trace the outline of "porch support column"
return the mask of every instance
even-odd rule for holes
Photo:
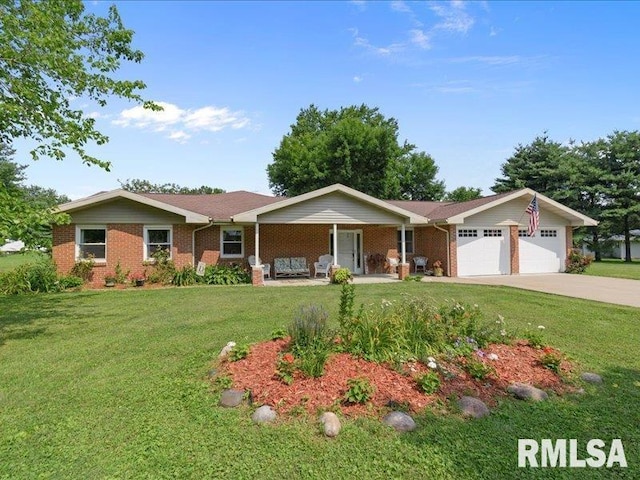
[[[406,230],[405,225],[403,222],[401,225],[401,261],[398,267],[398,279],[402,280],[409,275],[409,265],[406,261]]]
[[[337,239],[338,235],[338,231],[337,224],[333,224],[333,262],[329,270],[329,275],[332,280],[335,273],[339,267],[337,259],[338,255],[338,243]]]
[[[255,232],[254,243],[255,246],[254,253],[256,260],[256,264],[252,268],[252,286],[264,286],[264,273],[259,253],[259,224],[260,223],[256,222],[254,228]]]

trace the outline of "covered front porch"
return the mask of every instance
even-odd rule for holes
[[[309,270],[309,277],[316,275],[312,264],[322,255],[332,255],[331,272],[344,266],[357,275],[389,273],[381,271],[379,264],[373,268],[371,259],[390,258],[398,259],[398,265],[393,265],[394,277],[402,279],[409,274],[409,258],[407,252],[407,227],[415,225],[426,225],[428,219],[342,185],[335,185],[233,216],[233,224],[246,226],[254,232],[253,247],[247,254],[269,262],[282,258],[305,259]],[[252,284],[264,285],[263,266],[258,263],[252,267]]]

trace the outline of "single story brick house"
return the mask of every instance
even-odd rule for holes
[[[563,271],[574,227],[597,225],[596,221],[537,192],[540,215],[539,229],[533,237],[527,236],[528,215],[525,211],[535,192],[528,188],[464,202],[446,202],[382,200],[342,185],[336,184],[291,198],[276,197],[241,191],[208,195],[138,194],[118,189],[97,194],[61,205],[58,210],[70,215],[72,223],[53,227],[53,257],[61,272],[68,272],[79,258],[91,254],[95,258],[94,277],[96,283],[119,262],[124,270],[141,271],[155,249],[168,248],[177,267],[203,262],[207,264],[234,263],[248,267],[248,257],[252,255],[271,265],[279,257],[305,257],[311,266],[322,254],[333,254],[335,266],[347,267],[355,274],[379,273],[382,266],[370,262],[390,257],[399,258],[398,275],[400,279],[410,273],[413,256],[428,257],[428,269],[437,259],[442,263],[446,276],[501,275]],[[263,285],[262,267],[253,267],[253,285]]]

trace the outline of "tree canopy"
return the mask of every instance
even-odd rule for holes
[[[146,180],[138,179],[128,179],[124,182],[118,180],[122,189],[135,193],[160,193],[183,194],[214,194],[225,193],[225,190],[215,187],[211,187],[203,185],[199,187],[184,187],[174,183],[154,184]]]
[[[444,197],[444,201],[461,202],[477,199],[482,197],[482,188],[460,186],[451,191],[446,193]]]
[[[86,13],[82,0],[0,0],[0,141],[9,147],[16,138],[28,138],[36,142],[37,146],[31,153],[33,160],[46,156],[59,160],[66,158],[65,150],[74,150],[85,164],[96,165],[109,170],[110,162],[99,159],[87,153],[86,146],[89,141],[100,145],[108,142],[108,137],[95,129],[95,121],[79,108],[72,107],[72,99],[80,97],[104,107],[110,98],[119,97],[141,103],[147,108],[160,109],[154,103],[144,101],[138,92],[146,86],[142,81],[120,79],[114,75],[123,61],[141,62],[144,53],[131,47],[133,32],[125,28],[115,6],[111,6],[106,17]]]
[[[398,141],[398,122],[393,118],[387,118],[376,109],[365,105],[344,107],[337,110],[320,110],[313,104],[299,112],[290,132],[286,134],[273,154],[273,162],[267,168],[270,187],[276,195],[294,196],[336,183],[343,184],[379,198],[425,200],[441,198],[444,193],[444,185],[435,179],[438,169],[431,157],[423,152],[417,152],[415,146],[406,142],[401,145]]]
[[[591,228],[590,246],[596,254],[596,260],[600,259],[604,239],[614,234],[625,235],[626,260],[630,262],[630,230],[640,227],[640,132],[617,131],[604,138],[589,142],[562,144],[550,140],[546,134],[535,138],[530,145],[518,145],[513,155],[502,166],[503,177],[497,179],[492,189],[497,193],[524,187],[529,187],[546,195],[553,199],[600,221],[600,225]]]
[[[31,185],[26,187],[23,183],[26,178],[24,171],[27,167],[23,165],[19,165],[12,160],[15,151],[0,142],[0,243],[4,243],[5,239],[18,239],[24,241],[26,248],[43,247],[47,248],[51,246],[51,225],[55,223],[62,224],[68,222],[68,215],[54,213],[54,207],[70,200],[64,195],[60,195],[55,190]]]

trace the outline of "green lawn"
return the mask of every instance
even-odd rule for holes
[[[45,256],[41,253],[32,251],[32,252],[5,254],[0,254],[0,272],[11,270],[15,268],[20,265],[27,263],[32,263]]]
[[[587,386],[585,395],[554,398],[540,405],[507,399],[488,418],[469,422],[452,415],[428,413],[418,417],[419,430],[401,435],[382,427],[377,419],[346,421],[340,436],[333,440],[324,439],[313,419],[300,419],[269,426],[254,426],[246,410],[219,408],[205,380],[210,361],[228,341],[252,342],[267,338],[271,331],[288,323],[298,305],[311,302],[324,305],[335,319],[339,294],[336,286],[263,288],[241,287],[201,287],[153,290],[91,291],[67,294],[0,297],[0,478],[15,479],[48,478],[270,478],[307,479],[423,478],[478,479],[531,478],[639,478],[640,474],[640,359],[638,354],[640,310],[501,287],[397,282],[393,284],[357,285],[357,302],[369,303],[398,298],[407,293],[479,304],[489,319],[501,312],[510,328],[524,328],[528,322],[545,325],[547,340],[588,369],[603,374],[606,384],[601,388]],[[587,440],[622,438],[629,469],[517,469],[517,442],[518,438],[578,438],[583,455]]]
[[[587,268],[586,273],[587,275],[611,277],[640,280],[640,261],[635,261],[628,263],[618,259],[604,259],[599,262],[594,262]]]

